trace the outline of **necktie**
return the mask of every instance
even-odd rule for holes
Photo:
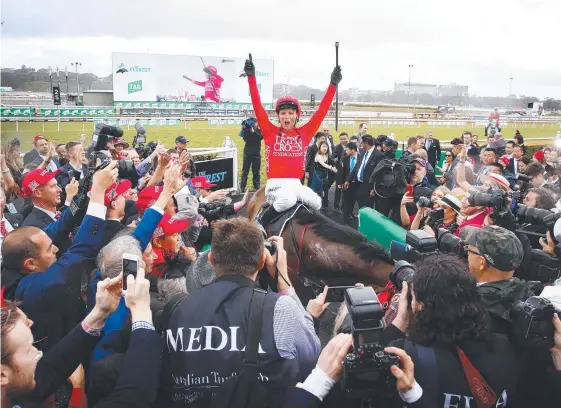
[[[354,168],[356,164],[356,156],[352,156],[350,159],[350,171],[351,173]]]
[[[0,235],[1,233],[2,237],[6,237],[8,233],[6,227],[5,221],[3,220],[1,220],[0,225]]]
[[[363,180],[364,169],[367,162],[369,158],[370,151],[366,152],[362,163],[361,164],[359,171],[358,181],[362,182]]]
[[[55,217],[55,220],[57,220],[61,218],[61,214],[60,211],[56,211],[55,215],[54,219]]]

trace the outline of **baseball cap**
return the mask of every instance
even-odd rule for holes
[[[58,168],[54,173],[44,169],[36,169],[27,173],[24,177],[22,183],[22,191],[25,197],[31,196],[33,192],[39,187],[47,183],[57,175],[61,171]]]
[[[194,187],[197,188],[209,189],[214,187],[217,185],[215,184],[211,184],[205,176],[199,176],[191,178],[191,181]]]
[[[425,160],[419,157],[412,159],[411,162],[412,163],[416,162],[420,164],[421,165],[426,168],[427,167],[426,164],[427,164]]]
[[[492,225],[483,228],[479,228],[472,226],[463,227],[460,233],[460,238],[465,242],[477,248],[481,256],[485,258],[490,265],[501,271],[509,272],[515,270],[521,263],[524,255],[524,251],[521,243],[514,233],[504,228]]]
[[[436,202],[440,204],[448,207],[455,211],[456,213],[460,214],[461,212],[461,201],[457,198],[451,194],[447,194]]]
[[[152,238],[157,238],[163,236],[172,235],[176,233],[180,233],[186,230],[189,226],[189,220],[172,218],[168,214],[164,214],[160,222],[154,231]]]
[[[505,155],[500,158],[499,159],[499,163],[506,167],[510,164],[510,159]]]
[[[33,137],[33,143],[34,143],[39,139],[43,139],[47,140],[45,136],[38,134]]]
[[[111,186],[105,191],[104,200],[104,205],[107,206],[113,201],[132,187],[131,181],[126,179],[122,179],[115,183]]]
[[[140,215],[143,215],[147,208],[151,207],[157,200],[163,190],[163,186],[149,186],[144,189],[138,194],[138,198],[136,203],[137,209]]]
[[[175,143],[185,144],[190,142],[188,140],[185,136],[179,136],[175,139]]]

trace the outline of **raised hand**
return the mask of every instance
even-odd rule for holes
[[[93,186],[92,190],[97,187],[104,192],[108,188],[114,183],[115,183],[118,177],[118,170],[116,167],[118,161],[112,161],[108,166],[96,172],[93,177]]]
[[[79,182],[73,178],[72,178],[65,188],[66,196],[66,201],[70,201],[75,197],[78,192],[79,188]]]
[[[249,60],[248,58],[245,62],[244,69],[245,74],[249,77],[250,76],[255,76],[255,66],[252,60],[252,55],[253,54],[249,53]]]
[[[337,86],[342,79],[341,67],[339,65],[335,67],[331,75],[331,81],[330,83],[335,86]]]

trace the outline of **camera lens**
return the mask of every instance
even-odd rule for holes
[[[397,289],[401,290],[403,286],[404,281],[411,283],[414,273],[414,269],[411,264],[406,261],[397,261],[394,265],[394,270],[390,274],[390,279],[393,284]]]

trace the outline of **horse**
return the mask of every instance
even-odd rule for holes
[[[371,286],[377,291],[385,287],[389,280],[389,276],[393,268],[393,260],[378,243],[368,241],[364,235],[350,227],[339,224],[320,213],[306,208],[300,207],[286,224],[281,234],[287,254],[288,276],[303,305],[325,286],[352,286],[358,283]],[[259,188],[250,200],[247,207],[247,217],[253,221],[265,200],[264,188]],[[310,291],[311,286],[314,291]]]

